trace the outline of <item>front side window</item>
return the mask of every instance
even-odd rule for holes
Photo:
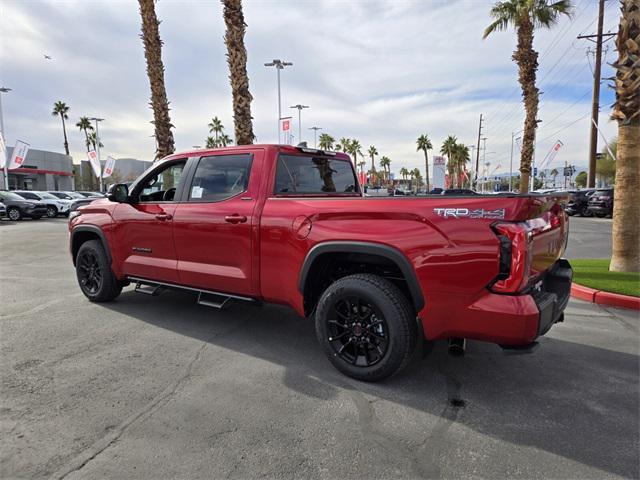
[[[199,202],[197,201],[211,202],[220,201],[234,196],[247,190],[252,158],[251,154],[240,154],[236,155],[224,155],[205,157],[201,158],[196,169],[189,192],[189,201]]]
[[[21,191],[16,193],[25,199],[34,200],[40,200],[40,197],[34,193]]]
[[[149,177],[144,180],[140,187],[139,194],[139,201],[143,203],[146,202],[173,201],[177,187],[179,183],[186,161],[187,160],[169,164],[163,168],[155,172]]]
[[[358,190],[356,178],[350,161],[331,158],[296,155],[280,155],[277,166],[275,189],[275,195],[304,194],[357,194]]]

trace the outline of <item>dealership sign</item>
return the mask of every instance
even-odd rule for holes
[[[108,155],[107,159],[103,173],[103,178],[106,178],[111,176],[114,170],[115,164],[115,159],[109,156]]]
[[[95,150],[91,150],[87,152],[88,159],[96,177],[100,178],[101,172],[101,168],[100,163],[98,159],[97,154]]]
[[[8,169],[16,169],[21,167],[27,155],[28,150],[30,145],[19,140],[17,140],[9,163]]]
[[[292,117],[286,117],[280,119],[279,124],[279,131],[282,137],[282,144],[291,144],[292,139],[291,136],[291,131]]]

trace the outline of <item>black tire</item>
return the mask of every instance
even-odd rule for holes
[[[22,215],[21,211],[17,208],[13,207],[10,207],[7,211],[7,216],[10,220],[14,221],[18,221],[22,219]]]
[[[58,211],[56,207],[54,206],[48,206],[47,209],[47,217],[52,218],[56,218],[58,214]]]
[[[82,244],[78,251],[76,258],[76,272],[79,285],[84,295],[92,302],[107,302],[116,298],[122,292],[122,284],[118,281],[110,267],[109,261],[102,245],[98,240],[91,240]]]
[[[605,213],[596,213],[595,215],[599,218],[604,218],[608,215]]]
[[[408,300],[398,287],[384,278],[370,274],[357,274],[342,278],[330,285],[320,298],[315,312],[315,327],[317,337],[331,363],[340,371],[346,375],[359,380],[372,382],[382,380],[395,374],[408,364],[415,349],[417,337],[417,328],[415,314]]]

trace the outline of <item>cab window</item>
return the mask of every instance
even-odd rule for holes
[[[183,172],[186,160],[170,163],[163,168],[154,172],[151,176],[146,178],[139,187],[139,202],[143,203],[148,202],[170,201],[174,200],[176,190]]]
[[[221,201],[237,195],[247,190],[252,158],[252,154],[237,154],[235,155],[220,155],[201,158],[197,166],[189,191],[189,202],[212,202]]]

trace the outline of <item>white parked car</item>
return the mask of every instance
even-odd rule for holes
[[[46,204],[47,208],[47,216],[50,218],[54,218],[60,215],[68,216],[71,206],[72,200],[61,199],[47,192],[37,191],[25,191],[19,190],[13,192],[28,200],[38,200]]]

